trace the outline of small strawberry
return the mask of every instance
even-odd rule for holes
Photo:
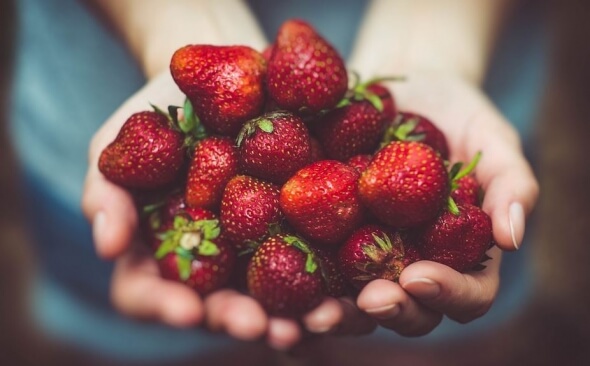
[[[288,20],[280,27],[268,65],[267,80],[267,88],[269,95],[281,108],[295,112],[314,114],[324,110],[333,108],[345,95],[348,84],[348,77],[344,62],[338,52],[307,23],[300,20]]]
[[[456,181],[456,188],[451,192],[451,196],[456,203],[461,203],[470,204],[476,206],[481,207],[481,188],[474,175],[466,175]]]
[[[177,50],[172,57],[170,68],[173,77],[180,90],[185,93],[192,103],[198,117],[204,126],[217,134],[235,136],[244,122],[259,115],[264,105],[264,81],[266,70],[266,61],[260,53],[247,46],[188,45]]]
[[[314,122],[311,127],[324,149],[328,158],[345,161],[353,156],[361,154],[372,154],[378,147],[383,135],[386,125],[394,112],[393,99],[386,89],[370,80],[366,83],[359,83],[351,91],[351,95],[341,103],[339,108],[334,109]],[[378,92],[387,92],[383,100],[368,87],[375,84]],[[389,110],[383,109],[386,104]]]
[[[417,249],[403,241],[399,232],[376,225],[366,225],[355,231],[339,250],[338,257],[339,266],[345,279],[357,289],[361,289],[372,280],[379,279],[384,279],[397,282],[402,271],[409,265],[421,259]]]
[[[160,234],[161,243],[155,254],[163,278],[178,281],[184,283],[195,290],[201,295],[205,295],[226,284],[230,276],[235,260],[235,255],[229,244],[219,236],[220,231],[217,220],[201,220],[195,221],[184,215],[177,215],[174,219],[172,228]]]
[[[322,244],[337,244],[345,240],[348,236],[363,221],[363,212],[357,190],[357,182],[359,174],[355,169],[340,162],[332,160],[324,160],[310,164],[299,171],[284,184],[281,190],[280,204],[284,214],[288,221],[299,233],[313,241]]]
[[[305,242],[301,238],[292,235],[278,234],[265,240],[256,251],[248,267],[247,277],[248,289],[251,295],[272,315],[290,317],[298,317],[319,305],[324,295],[324,286],[321,268],[316,256]]]
[[[239,150],[239,158],[240,168],[243,173],[275,183],[282,184],[298,170],[309,163],[311,156],[310,138],[306,126],[300,118],[288,112],[282,111],[269,113],[248,122],[244,125],[237,138],[237,143]]]
[[[433,221],[416,230],[412,235],[412,239],[424,259],[438,262],[446,265],[460,272],[464,272],[477,269],[485,258],[485,253],[493,244],[492,223],[490,217],[481,209],[472,205],[459,203],[457,207],[457,213],[452,213],[450,209],[445,210]]]
[[[220,219],[225,236],[239,252],[248,248],[249,242],[259,242],[269,235],[269,230],[274,226],[280,226],[283,218],[279,203],[279,186],[251,177],[243,175],[238,175],[231,179],[225,188],[221,202]]]
[[[366,170],[362,173],[359,183],[359,193],[363,202],[380,221],[388,225],[399,228],[413,227],[418,226],[436,217],[447,201],[450,187],[448,174],[443,159],[429,146],[420,142],[394,141],[377,152]]]
[[[232,140],[227,137],[221,137],[213,136],[204,139],[197,143],[193,152],[189,168],[186,187],[186,201],[189,206],[194,207],[203,207],[213,209],[219,205],[226,183],[238,172],[238,152]]]
[[[356,155],[350,158],[346,163],[348,165],[356,169],[359,174],[362,174],[367,168],[372,160],[372,155],[364,154],[360,155]]]
[[[434,150],[439,152],[444,160],[449,160],[449,150],[445,135],[427,118],[417,114],[406,112],[399,112],[398,117],[392,120],[385,133],[382,141],[383,146],[392,141],[419,141],[431,146]]]
[[[170,184],[177,180],[185,161],[184,135],[178,130],[173,128],[172,121],[164,114],[158,111],[146,111],[132,114],[124,123],[114,141],[109,144],[101,153],[98,164],[99,170],[111,181],[126,188],[153,189],[162,187]]]

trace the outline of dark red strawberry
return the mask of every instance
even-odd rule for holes
[[[364,154],[362,155],[356,155],[350,158],[346,163],[348,165],[356,169],[359,174],[361,174],[369,165],[372,159],[372,155]]]
[[[192,103],[198,117],[205,127],[216,133],[233,136],[237,134],[244,122],[260,114],[264,105],[264,81],[266,70],[266,61],[260,53],[247,46],[188,45],[177,50],[172,57],[170,68],[173,77],[180,90],[185,93]]]
[[[274,47],[271,43],[271,45],[269,45],[263,50],[262,55],[267,62],[271,60],[270,59],[272,55],[273,49],[274,51]]]
[[[214,136],[203,139],[195,146],[191,160],[187,179],[186,192],[186,201],[189,206],[194,207],[203,207],[213,209],[219,205],[226,184],[238,172],[238,154],[237,150],[231,138],[225,137],[218,137]]]
[[[240,168],[243,173],[275,183],[282,184],[298,170],[309,163],[311,156],[310,139],[306,126],[300,118],[288,112],[282,111],[268,113],[246,123],[238,135],[237,143],[239,150],[239,158]]]
[[[375,81],[370,81],[366,83],[359,83],[350,91],[348,97],[340,103],[340,107],[329,112],[312,123],[310,125],[315,135],[324,149],[328,158],[345,161],[356,155],[365,154],[371,154],[378,148],[383,136],[386,125],[395,111],[393,99],[387,89],[377,84],[370,84]],[[376,94],[369,88],[373,85],[373,89],[380,93],[386,92],[382,100],[380,95]],[[387,105],[387,111],[383,108]]]
[[[333,108],[345,95],[348,84],[347,73],[344,62],[338,52],[307,23],[300,20],[288,20],[280,27],[268,65],[267,80],[267,89],[270,97],[282,108],[295,112],[314,113]]]
[[[420,141],[430,146],[436,151],[440,153],[444,160],[449,160],[449,150],[445,135],[428,119],[422,115],[406,112],[399,112],[397,118],[392,120],[386,131],[383,140],[383,145],[393,141]]]
[[[366,225],[355,231],[339,250],[338,257],[338,263],[343,275],[347,281],[357,289],[361,289],[372,280],[379,279],[384,279],[397,282],[402,271],[410,264],[420,260],[420,256],[416,248],[403,241],[399,232],[376,225]]]
[[[310,148],[311,152],[310,153],[311,157],[309,163],[314,162],[327,159],[326,158],[326,156],[321,145],[317,139],[313,137],[310,137]]]
[[[247,275],[248,291],[272,316],[298,317],[319,305],[324,295],[324,285],[320,264],[308,245],[300,237],[289,235],[279,234],[269,238],[262,243],[255,253],[249,265]]]
[[[248,248],[249,242],[259,242],[263,240],[269,235],[269,230],[274,226],[279,228],[283,219],[279,203],[280,188],[273,184],[251,177],[243,175],[238,175],[231,179],[225,188],[221,202],[220,219],[225,236],[239,252]]]
[[[481,188],[474,175],[466,175],[456,181],[456,188],[451,192],[451,196],[456,203],[461,203],[470,204],[476,206],[481,207],[481,201],[480,196]]]
[[[393,96],[388,88],[378,82],[380,80],[378,77],[377,81],[369,81],[366,87],[367,91],[372,94],[378,97],[382,105],[382,109],[381,112],[384,119],[388,122],[393,121],[398,113],[396,104],[394,100]],[[382,78],[384,79],[399,80],[399,78]]]
[[[345,296],[347,292],[347,283],[337,263],[336,259],[337,253],[333,250],[329,250],[332,248],[313,248],[313,250],[319,260],[324,280],[325,291],[328,296],[337,297]]]
[[[433,221],[418,229],[412,236],[413,240],[424,259],[438,262],[446,265],[460,272],[476,269],[485,258],[485,253],[493,244],[492,223],[490,217],[481,209],[471,204],[457,204],[458,213],[454,214],[449,210],[445,210]]]
[[[171,120],[165,115],[159,112],[146,111],[132,114],[124,123],[116,138],[101,153],[98,164],[99,169],[110,181],[127,188],[154,189],[168,185],[177,180],[185,161],[184,137],[181,132],[173,128]]]
[[[415,227],[435,218],[447,201],[450,191],[449,177],[443,159],[429,146],[420,142],[394,141],[377,152],[366,170],[362,173],[359,183],[359,193],[363,202],[380,221],[388,225],[399,228]]]
[[[205,295],[225,285],[229,278],[235,262],[235,255],[230,245],[219,236],[220,232],[217,220],[202,220],[194,221],[184,215],[177,215],[174,219],[172,228],[160,234],[161,243],[155,254],[163,278],[178,281],[184,283],[195,290],[201,295]]]
[[[359,174],[355,169],[340,162],[332,160],[323,160],[311,164],[300,170],[284,184],[281,190],[280,204],[284,214],[290,224],[300,233],[307,238],[321,244],[335,244],[343,242],[354,229],[359,226],[363,219],[363,212],[357,190],[357,183]]]

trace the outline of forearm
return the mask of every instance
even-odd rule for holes
[[[368,10],[362,25],[350,63],[350,67],[359,71],[365,77],[370,77],[376,74],[408,75],[416,71],[439,71],[456,74],[478,84],[483,79],[494,40],[502,18],[507,9],[508,0],[374,0]]]
[[[212,1],[200,0],[177,0],[173,1],[153,0],[92,0],[106,15],[118,30],[140,63],[147,77],[152,77],[168,67],[172,53],[183,45],[204,43],[220,45],[241,44],[260,50],[265,46],[266,40],[248,6],[243,1],[227,0]]]

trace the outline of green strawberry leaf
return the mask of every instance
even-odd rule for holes
[[[456,181],[457,180],[457,176],[462,167],[463,163],[462,162],[458,162],[454,164],[453,164],[450,170],[449,171],[449,176],[452,181]]]
[[[314,273],[317,270],[318,266],[318,265],[314,257],[313,253],[308,253],[307,255],[305,267],[306,272],[310,273]]]
[[[379,262],[382,258],[382,253],[380,253],[380,250],[375,247],[371,245],[366,245],[362,247],[362,249],[363,253],[373,261],[375,262]]]
[[[194,227],[198,230],[202,231],[203,235],[204,235],[204,239],[210,240],[215,239],[220,235],[220,231],[219,222],[216,218],[212,220],[200,220],[194,223]]]
[[[311,254],[311,251],[306,243],[301,239],[295,236],[286,236],[282,239],[288,244],[294,246],[298,249],[307,254]]]
[[[381,234],[383,234],[383,238],[382,238],[375,234],[371,234],[374,240],[381,249],[386,252],[391,252],[392,250],[392,244],[390,239],[388,235],[384,233]]]
[[[209,240],[203,240],[200,244],[197,249],[197,251],[199,255],[208,256],[214,256],[219,255],[220,251],[217,245],[213,242]]]
[[[177,264],[180,277],[183,281],[189,280],[191,272],[192,268],[192,259],[184,257],[185,256],[178,256],[177,259]]]
[[[180,215],[178,215],[174,217],[174,220],[173,225],[174,229],[182,229],[189,223],[187,219],[184,217]]]
[[[381,98],[377,95],[373,93],[366,92],[364,96],[365,99],[368,100],[371,105],[380,112],[382,112],[384,107]]]
[[[258,128],[264,132],[268,133],[272,133],[274,131],[274,127],[273,122],[267,119],[263,118],[261,119],[259,119],[257,123]]]
[[[154,255],[155,258],[159,260],[175,250],[177,246],[177,242],[171,238],[168,239],[163,241],[162,242],[156,251]]]
[[[448,203],[448,208],[451,213],[456,216],[458,216],[460,213],[458,208],[453,198],[449,196]]]
[[[335,109],[343,108],[344,107],[348,106],[352,104],[349,98],[348,97],[344,97],[346,98],[341,99],[335,107]]]
[[[472,172],[480,161],[482,154],[479,150],[475,155],[473,159],[471,161],[468,166],[461,170],[455,175],[454,176],[454,180],[458,180],[466,176]]]
[[[151,103],[149,103],[152,108],[153,108],[154,112],[155,112],[161,115],[166,117],[169,121],[171,119],[170,115],[157,106]]]

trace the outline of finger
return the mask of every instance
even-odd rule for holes
[[[326,297],[321,304],[305,315],[302,319],[302,321],[305,327],[309,332],[319,334],[328,332],[333,329],[342,321],[344,314],[343,309],[339,301],[331,297]]]
[[[396,283],[390,281],[379,279],[371,282],[362,290],[357,299],[358,307],[374,318],[383,327],[393,330],[402,335],[407,336],[421,336],[429,333],[439,324],[442,319],[442,314],[422,305],[411,297]]]
[[[251,297],[241,294],[235,290],[225,289],[214,292],[205,299],[205,306],[207,317],[207,324],[210,329],[214,331],[224,331],[234,338],[242,340],[252,340],[260,338],[267,332],[268,326],[268,317],[260,305]]]
[[[91,223],[95,247],[99,256],[106,259],[115,258],[129,248],[133,236],[138,224],[138,216],[131,195],[122,188],[108,181],[99,173],[97,169],[91,168],[87,176],[82,201],[82,208],[85,215]]]
[[[202,321],[204,314],[202,301],[194,291],[182,284],[162,279],[159,274],[156,262],[145,253],[138,251],[129,251],[121,256],[116,263],[112,277],[111,298],[113,305],[122,313],[138,319],[159,321],[177,327],[187,327],[197,325]]]
[[[462,323],[466,323],[482,316],[489,310],[496,296],[499,285],[499,270],[501,251],[496,247],[487,252],[492,259],[486,262],[486,268],[481,271],[462,274],[442,264],[426,261],[417,262],[407,267],[400,276],[400,283],[402,288],[417,299],[423,304],[434,310],[445,314],[450,318]]]
[[[514,250],[519,248],[523,240],[525,228],[525,217],[532,211],[539,194],[539,186],[531,168],[523,155],[518,135],[515,129],[506,121],[490,106],[488,112],[480,114],[473,120],[465,140],[469,156],[473,156],[477,151],[482,150],[483,155],[476,169],[476,174],[485,191],[485,197],[482,208],[492,217],[494,237],[499,247],[505,250]]]
[[[302,336],[302,332],[300,327],[295,320],[284,318],[274,317],[270,319],[269,324],[267,339],[268,344],[275,349],[280,350],[285,350],[289,349],[299,342]]]
[[[339,335],[364,335],[372,333],[376,328],[378,324],[370,315],[358,308],[355,302],[351,298],[346,297],[338,299],[343,312],[343,319],[337,327],[334,334]]]

